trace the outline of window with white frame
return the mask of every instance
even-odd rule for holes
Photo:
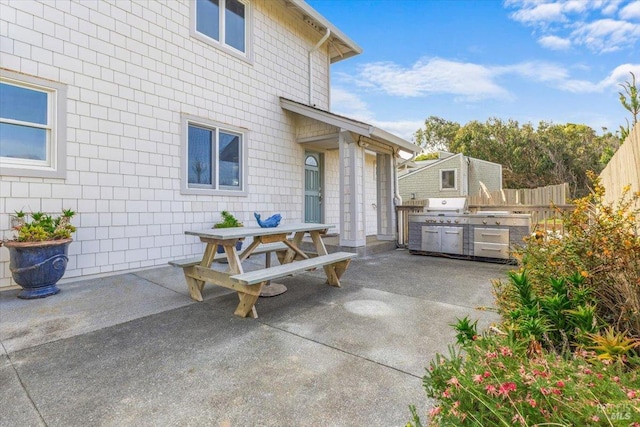
[[[66,86],[41,79],[6,71],[0,77],[0,175],[51,177],[65,177],[66,114]]]
[[[196,194],[213,190],[244,192],[244,142],[245,132],[221,126],[211,122],[192,119],[185,119],[186,134],[183,164],[185,169],[183,191],[188,194],[192,193]]]
[[[249,11],[249,4],[244,0],[193,0],[192,23],[193,34],[201,40],[214,45],[229,49],[233,53],[248,57]]]
[[[457,169],[452,169],[448,170],[440,170],[440,190],[452,189],[456,189],[456,185],[457,179],[456,181]]]

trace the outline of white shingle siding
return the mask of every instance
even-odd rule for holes
[[[219,210],[231,210],[247,223],[253,223],[253,211],[282,214],[285,222],[303,220],[303,147],[295,142],[294,120],[279,107],[279,96],[308,103],[308,50],[322,37],[278,2],[270,0],[252,0],[252,63],[237,58],[189,36],[190,8],[188,0],[161,2],[135,1],[59,1],[55,2],[15,1],[0,3],[0,68],[52,80],[67,86],[67,138],[66,179],[0,177],[0,230],[9,238],[9,214],[16,210],[56,212],[66,207],[77,211],[75,243],[70,246],[70,260],[65,278],[107,273],[165,264],[170,258],[201,253],[202,243],[182,233],[187,229],[206,227],[219,219]],[[180,194],[181,113],[249,130],[247,141],[248,195],[243,197]],[[329,62],[325,44],[313,56],[313,103],[324,110],[329,108]],[[337,185],[338,161],[328,154],[325,162],[327,185]],[[7,250],[0,250],[0,286],[11,285]],[[327,198],[326,220],[337,224],[338,202]]]

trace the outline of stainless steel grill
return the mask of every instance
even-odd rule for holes
[[[467,199],[463,197],[453,197],[451,198],[429,198],[423,212],[409,215],[409,249],[414,252],[437,254],[447,254],[477,258],[488,258],[509,259],[511,247],[516,244],[521,243],[523,236],[530,234],[531,220],[530,215],[520,214],[512,214],[507,211],[482,211],[472,214],[467,211]]]

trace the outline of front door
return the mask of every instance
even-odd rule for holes
[[[310,223],[322,223],[322,211],[321,207],[322,201],[322,180],[320,156],[319,153],[306,152],[305,155],[305,222]]]

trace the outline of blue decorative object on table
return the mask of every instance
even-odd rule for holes
[[[257,213],[254,212],[254,215],[260,227],[265,228],[269,228],[276,227],[279,225],[281,218],[282,218],[280,214],[275,214],[272,216],[264,220],[261,220],[261,215]]]

